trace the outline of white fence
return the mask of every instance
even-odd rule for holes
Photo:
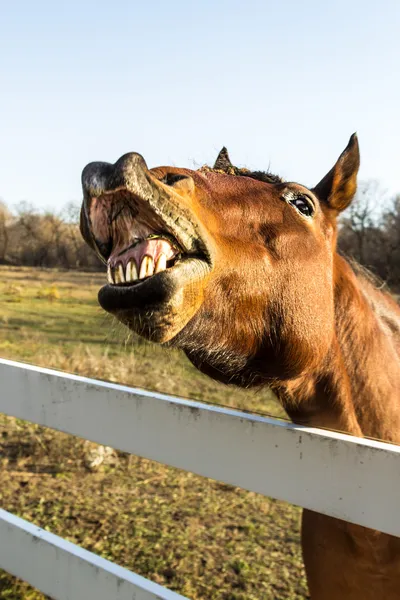
[[[271,419],[150,392],[102,382],[0,359],[0,412],[71,434],[226,483],[282,500],[351,522],[400,536],[400,521],[398,517],[400,502],[400,447],[326,431],[293,425]],[[56,600],[177,600],[183,597],[103,559],[0,509],[0,567],[26,581]]]

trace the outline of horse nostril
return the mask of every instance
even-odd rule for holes
[[[179,173],[167,173],[159,180],[163,184],[173,188],[178,193],[191,196],[195,190],[195,184],[193,179],[191,176]]]
[[[189,179],[189,177],[185,175],[174,173],[168,173],[164,175],[164,176],[160,181],[165,184],[171,186],[172,186],[176,183],[185,179]]]

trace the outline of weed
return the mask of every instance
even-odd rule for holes
[[[60,293],[56,286],[51,286],[51,287],[38,290],[37,295],[36,293],[36,298],[40,299],[47,300],[50,302],[53,302],[60,299]]]

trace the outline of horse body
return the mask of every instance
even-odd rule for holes
[[[337,341],[322,367],[322,372],[310,374],[306,384],[289,385],[290,390],[285,393],[288,412],[295,421],[318,427],[327,427],[360,436],[367,436],[400,444],[400,400],[398,392],[400,385],[399,353],[400,349],[400,312],[397,305],[388,294],[380,291],[363,275],[358,277],[342,259],[338,257],[339,282],[336,294],[336,331]],[[378,598],[394,600],[400,597],[400,539],[309,511],[304,509],[302,523],[302,547],[308,582],[312,599],[320,600],[374,600]],[[299,408],[291,413],[293,402]],[[318,393],[318,382],[325,382]]]
[[[224,148],[213,169],[190,170],[167,167],[149,169],[140,154],[126,154],[114,165],[92,162],[83,172],[84,201],[80,220],[83,237],[108,265],[109,284],[99,291],[100,304],[134,331],[154,341],[182,349],[199,370],[220,381],[245,387],[270,385],[293,422],[400,443],[400,368],[400,310],[390,295],[374,286],[366,275],[358,273],[336,251],[337,215],[348,206],[355,193],[359,160],[358,142],[355,135],[331,170],[313,190],[262,172],[252,172],[233,167]],[[302,548],[312,600],[391,600],[400,597],[400,539],[308,511],[303,511]]]

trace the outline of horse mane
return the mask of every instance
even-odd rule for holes
[[[385,281],[365,266],[361,264],[353,257],[343,252],[339,246],[338,250],[338,254],[344,258],[350,267],[357,279],[361,281],[370,284],[371,287],[379,291],[383,291],[393,296],[394,294],[390,289],[386,281]]]
[[[265,183],[270,183],[274,184],[279,183],[283,183],[284,179],[275,174],[268,171],[250,171],[250,169],[246,169],[238,167],[236,167],[230,163],[229,164],[225,163],[222,167],[217,166],[211,167],[207,165],[203,165],[199,170],[200,173],[220,173],[223,175],[234,175],[237,177],[249,177],[252,179],[256,179]]]

